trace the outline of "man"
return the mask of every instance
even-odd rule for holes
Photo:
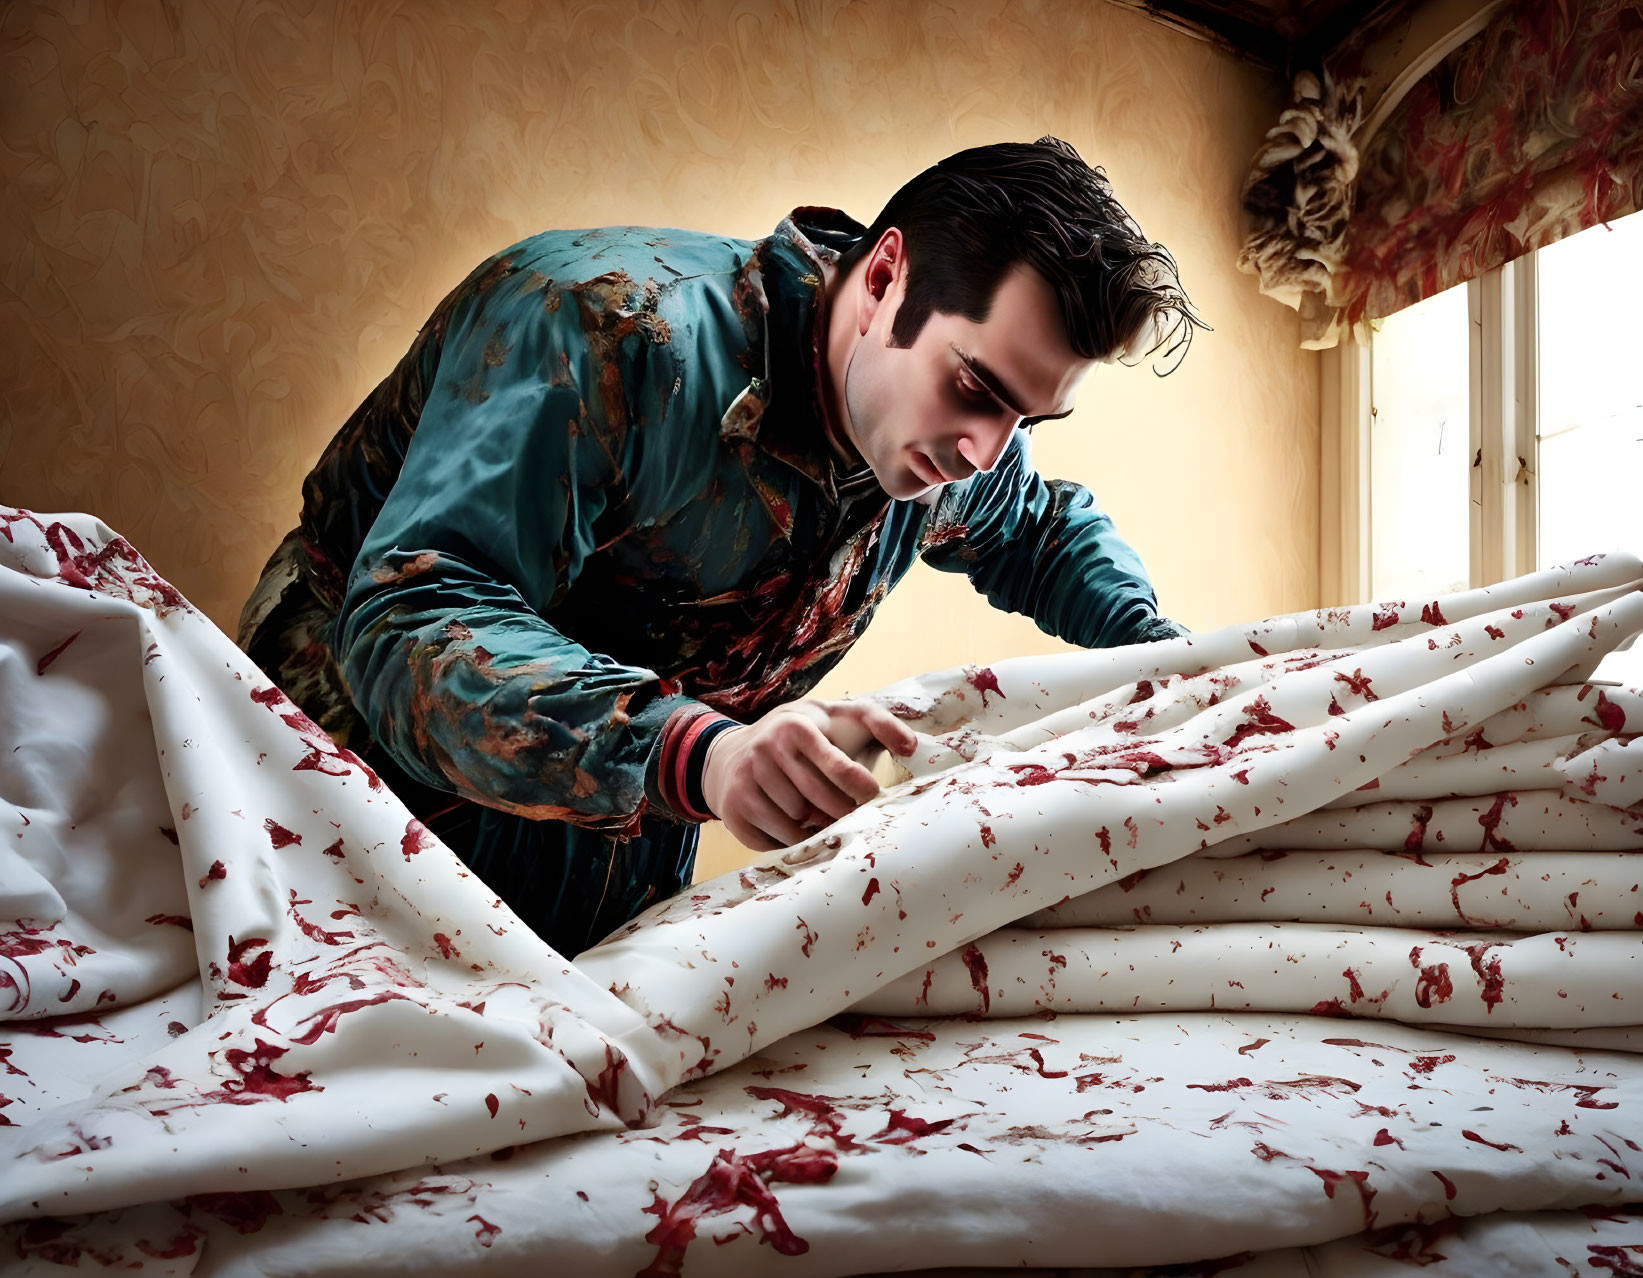
[[[785,847],[876,793],[866,761],[879,746],[910,753],[912,732],[875,705],[803,699],[855,640],[914,557],[967,575],[994,602],[1081,646],[1110,646],[1171,636],[1140,562],[1080,485],[1041,479],[1029,464],[1026,427],[1070,413],[1078,384],[1094,364],[1140,350],[1183,347],[1197,321],[1163,247],[1147,242],[1099,174],[1062,141],[965,150],[908,182],[867,230],[834,209],[799,208],[762,242],[635,227],[540,233],[483,264],[438,307],[403,360],[337,434],[305,482],[302,522],[274,554],[241,620],[241,644],[314,719],[373,764],[411,808],[548,941],[570,956],[690,880],[698,823],[716,816],[749,848]]]

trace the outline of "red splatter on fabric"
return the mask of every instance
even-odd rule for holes
[[[1504,981],[1500,958],[1486,958],[1488,951],[1498,947],[1498,943],[1483,943],[1460,946],[1467,952],[1471,964],[1482,986],[1480,997],[1486,1006],[1486,1010],[1492,1013],[1493,1007],[1501,1003],[1504,997]]]
[[[804,936],[801,946],[801,953],[806,957],[810,957],[812,953],[812,947],[819,937],[802,918],[797,918],[796,927]]]
[[[1005,699],[993,669],[984,667],[971,671],[966,671],[965,678],[981,695],[984,709],[987,705],[987,695],[990,691]]]
[[[268,941],[262,937],[250,937],[238,942],[230,935],[226,971],[227,979],[241,986],[259,989],[264,986],[268,978],[272,961],[272,952],[267,949]],[[262,948],[261,953],[248,962],[243,958],[247,951]]]
[[[1505,1152],[1523,1152],[1522,1148],[1513,1144],[1492,1142],[1474,1131],[1467,1129],[1463,1129],[1462,1134],[1465,1139]]]
[[[226,879],[226,869],[222,860],[216,860],[212,864],[205,875],[200,878],[199,885],[203,890],[211,881],[220,881]]]
[[[222,1192],[191,1195],[183,1200],[184,1206],[191,1213],[197,1210],[212,1216],[244,1235],[260,1231],[271,1217],[284,1215],[283,1208],[271,1192],[259,1191]]]
[[[1431,965],[1421,965],[1422,947],[1416,946],[1411,949],[1409,956],[1411,964],[1419,973],[1415,994],[1417,1004],[1424,1008],[1430,1008],[1436,1003],[1446,1002],[1453,996],[1453,988],[1447,963],[1441,962]]]
[[[1459,874],[1452,879],[1450,890],[1452,903],[1458,918],[1469,923],[1474,922],[1466,914],[1461,906],[1458,895],[1458,889],[1466,883],[1480,880],[1485,877],[1510,873],[1510,859],[1503,857],[1489,867],[1475,874]]]
[[[1399,624],[1400,618],[1399,610],[1404,605],[1400,603],[1395,605],[1390,605],[1379,608],[1374,612],[1372,620],[1372,630],[1377,632],[1395,625]]]
[[[881,891],[878,879],[875,877],[870,879],[862,898],[862,903],[864,906],[869,904],[874,895],[878,894]]]
[[[1373,1228],[1375,1214],[1371,1209],[1371,1203],[1378,1191],[1368,1185],[1368,1171],[1357,1171],[1337,1172],[1309,1166],[1309,1170],[1323,1181],[1326,1197],[1334,1199],[1336,1187],[1343,1183],[1350,1183],[1357,1191],[1360,1197],[1365,1229]]]
[[[268,1098],[284,1101],[295,1095],[310,1091],[322,1091],[323,1087],[310,1081],[310,1071],[302,1071],[293,1075],[283,1074],[273,1068],[273,1063],[286,1054],[289,1049],[271,1044],[255,1037],[253,1049],[228,1048],[224,1055],[225,1062],[238,1076],[216,1091],[205,1094],[202,1100],[234,1104],[251,1104]]]
[[[311,1046],[325,1033],[335,1032],[341,1017],[364,1008],[392,1001],[411,1001],[396,990],[384,990],[360,999],[346,1001],[323,1009],[305,1018],[302,1023],[312,1025],[305,1033],[291,1037],[291,1043]]]
[[[491,1118],[495,1118],[499,1111],[499,1101],[497,1097],[494,1093],[488,1093],[485,1098],[485,1104]]]
[[[477,1223],[475,1237],[482,1247],[490,1248],[500,1231],[499,1226],[486,1220],[483,1216],[476,1214],[466,1218],[466,1223]]]
[[[435,838],[421,821],[413,817],[408,821],[400,845],[405,859],[408,863],[412,856],[427,850],[435,845]]]
[[[1409,1064],[1410,1070],[1417,1074],[1428,1075],[1439,1065],[1453,1062],[1457,1057],[1453,1054],[1415,1055]]]
[[[904,1111],[890,1109],[887,1123],[881,1131],[865,1138],[876,1143],[890,1145],[905,1145],[927,1136],[941,1132],[958,1120],[952,1118],[930,1121],[908,1116]]]
[[[435,932],[432,939],[440,951],[442,957],[448,959],[455,957],[460,957],[460,951],[455,946],[447,935],[441,932]]]
[[[1443,615],[1438,601],[1434,601],[1430,604],[1423,606],[1421,617],[1422,622],[1436,626],[1449,624]]]
[[[44,676],[47,670],[57,659],[84,631],[80,630],[73,633],[59,645],[48,652],[37,662],[36,669],[37,676]]]
[[[294,833],[270,818],[265,818],[264,827],[269,836],[272,847],[276,850],[293,845],[300,845],[302,841],[301,836]]]
[[[972,986],[981,995],[981,1014],[986,1015],[990,1010],[990,992],[988,984],[988,966],[984,955],[976,945],[970,943],[961,953],[961,958],[970,975]]]
[[[1264,696],[1256,696],[1244,710],[1245,722],[1239,725],[1224,744],[1230,748],[1235,748],[1248,738],[1259,735],[1284,733],[1294,731],[1294,725],[1273,713],[1270,704]]]
[[[1435,813],[1430,805],[1421,805],[1414,813],[1414,825],[1404,842],[1405,852],[1417,853],[1421,851],[1424,845],[1428,825]]]
[[[996,843],[996,837],[990,825],[984,823],[979,826],[979,830],[982,841],[984,847],[993,847]]]

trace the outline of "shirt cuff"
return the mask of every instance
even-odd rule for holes
[[[662,731],[656,779],[658,791],[665,806],[686,821],[701,823],[715,818],[703,795],[702,780],[708,750],[713,740],[723,732],[744,725],[697,702],[676,710],[668,719]]]

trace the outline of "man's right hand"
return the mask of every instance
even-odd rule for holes
[[[762,852],[790,846],[850,812],[880,792],[868,765],[884,747],[906,757],[917,748],[914,731],[874,702],[803,699],[779,707],[752,724],[721,733],[710,745],[702,776],[703,794],[710,809],[747,848]]]

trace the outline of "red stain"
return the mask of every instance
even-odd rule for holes
[[[788,985],[789,979],[785,977],[778,977],[773,973],[769,973],[764,984],[767,992],[772,992],[779,988],[785,989]]]
[[[273,1062],[286,1054],[289,1049],[270,1044],[256,1037],[252,1049],[229,1048],[224,1054],[225,1062],[239,1077],[226,1083],[223,1088],[205,1095],[201,1099],[232,1104],[251,1104],[268,1097],[282,1101],[302,1092],[324,1090],[321,1086],[310,1081],[308,1070],[292,1075],[282,1074],[273,1068]]]
[[[273,848],[277,850],[292,845],[300,845],[302,840],[300,835],[295,834],[270,818],[264,820],[264,827],[268,834]]]
[[[334,1032],[341,1017],[352,1012],[391,1001],[409,1001],[404,994],[388,989],[360,999],[351,1000],[325,1008],[304,1019],[304,1023],[312,1023],[311,1028],[301,1035],[291,1037],[291,1043],[311,1046],[325,1033]]]
[[[488,1221],[480,1215],[476,1214],[465,1219],[467,1223],[478,1223],[475,1236],[480,1245],[489,1248],[493,1243],[495,1238],[500,1232],[500,1227]]]
[[[1274,714],[1265,696],[1257,696],[1244,711],[1245,720],[1224,743],[1228,748],[1235,748],[1251,736],[1286,733],[1294,731],[1294,725]]]
[[[1422,805],[1414,812],[1414,826],[1404,841],[1404,851],[1418,854],[1423,848],[1428,826],[1435,812],[1430,805]]]
[[[888,1120],[883,1130],[865,1138],[876,1143],[890,1145],[903,1145],[932,1134],[939,1133],[954,1123],[957,1119],[951,1118],[931,1122],[921,1119],[907,1116],[904,1111],[890,1110]]]
[[[878,879],[875,877],[869,881],[863,896],[862,901],[863,906],[869,904],[874,895],[878,894],[881,891]]]
[[[271,1193],[264,1191],[244,1191],[196,1194],[183,1199],[184,1205],[191,1212],[197,1210],[215,1217],[242,1234],[254,1233],[264,1227],[269,1218],[285,1214],[281,1206]]]
[[[1349,691],[1361,696],[1367,701],[1378,700],[1378,695],[1373,690],[1371,684],[1371,677],[1363,674],[1361,668],[1357,668],[1350,675],[1337,671],[1334,675],[1335,681],[1346,684]]]
[[[219,881],[226,878],[226,868],[221,860],[215,860],[208,871],[199,881],[199,887],[204,888],[210,881]]]
[[[1498,942],[1460,946],[1468,953],[1470,962],[1482,985],[1481,997],[1488,1011],[1492,1012],[1493,1006],[1502,1003],[1504,995],[1504,982],[1500,958],[1485,959],[1489,949],[1497,948]]]
[[[1509,793],[1502,793],[1497,796],[1488,812],[1479,816],[1478,821],[1484,832],[1480,851],[1498,850],[1515,851],[1511,842],[1497,836],[1495,832],[1503,817],[1504,810],[1507,805],[1516,806],[1518,802],[1517,795]]]
[[[994,671],[990,668],[981,668],[971,672],[966,672],[965,678],[982,696],[983,709],[987,706],[987,693],[992,692],[1005,699],[1005,695],[998,684]]]
[[[1024,872],[1024,864],[1017,862],[1007,877],[1003,885],[1004,889],[1014,886]]]
[[[1398,1138],[1391,1136],[1388,1130],[1383,1127],[1376,1134],[1373,1143],[1377,1147],[1395,1143],[1401,1150],[1405,1149],[1403,1142]]]
[[[1373,1228],[1375,1215],[1370,1206],[1378,1191],[1368,1185],[1368,1171],[1336,1172],[1309,1166],[1309,1170],[1324,1182],[1326,1197],[1333,1199],[1337,1187],[1344,1182],[1352,1184],[1359,1194],[1363,1212],[1365,1229]]]
[[[1447,962],[1424,966],[1420,963],[1421,947],[1417,946],[1411,949],[1409,956],[1411,963],[1419,972],[1415,996],[1418,1005],[1428,1009],[1435,1003],[1447,1002],[1454,993]]]
[[[1026,1054],[1034,1062],[1036,1067],[1035,1071],[1038,1075],[1047,1079],[1062,1078],[1068,1076],[1068,1071],[1064,1070],[1053,1071],[1047,1070],[1040,1048],[1030,1048]]]
[[[1458,889],[1466,883],[1495,875],[1504,875],[1510,873],[1510,863],[1508,858],[1503,857],[1491,866],[1475,874],[1461,874],[1454,877],[1451,882],[1451,898],[1457,917],[1466,922],[1471,923],[1461,906],[1458,896]],[[1508,797],[1503,795],[1501,799]]]
[[[1238,1054],[1248,1054],[1267,1044],[1271,1040],[1262,1036],[1253,1041],[1238,1048]]]
[[[495,1118],[499,1110],[499,1101],[497,1097],[494,1093],[486,1094],[485,1103],[488,1111],[491,1118]]]
[[[427,850],[435,845],[435,840],[432,834],[420,820],[412,818],[407,824],[401,840],[401,850],[407,862],[415,855]]]
[[[460,952],[454,945],[446,934],[437,931],[433,936],[433,940],[439,949],[442,956],[447,959],[454,957],[460,957]]]
[[[658,1248],[656,1258],[635,1278],[676,1278],[681,1274],[686,1248],[696,1238],[699,1221],[745,1207],[752,1209],[752,1226],[761,1239],[781,1255],[801,1255],[810,1249],[808,1243],[796,1235],[785,1222],[771,1185],[781,1183],[816,1184],[830,1180],[838,1168],[838,1154],[802,1143],[743,1156],[732,1150],[719,1150],[709,1167],[671,1205],[658,1192],[645,1212],[657,1216],[659,1221],[644,1238]]]
[[[996,838],[990,825],[984,823],[980,825],[979,830],[984,847],[990,847],[994,846],[996,842]]]
[[[1624,729],[1626,721],[1624,710],[1619,706],[1608,700],[1603,690],[1599,687],[1594,705],[1595,718],[1588,716],[1583,718],[1582,722],[1593,723],[1612,733],[1619,733]],[[1584,689],[1579,699],[1584,699]]]
[[[173,914],[156,914],[147,917],[145,920],[148,924],[157,926],[166,925],[177,926],[192,932],[193,926],[191,918],[185,916]]]
[[[961,958],[969,972],[973,988],[981,995],[981,1014],[986,1015],[990,1010],[990,991],[988,985],[988,967],[985,957],[976,945],[970,944],[962,951]]]
[[[1409,1062],[1409,1067],[1414,1073],[1428,1075],[1439,1065],[1452,1062],[1456,1059],[1455,1054],[1434,1054],[1430,1055],[1417,1055]]]
[[[1422,607],[1421,621],[1431,625],[1445,625],[1449,624],[1442,614],[1439,603],[1435,601]]]
[[[1523,1152],[1521,1148],[1509,1143],[1496,1143],[1488,1140],[1477,1133],[1467,1129],[1462,1129],[1462,1136],[1469,1140],[1505,1152]]]
[[[1266,657],[1270,655],[1268,651],[1261,645],[1252,639],[1247,639],[1248,646],[1257,656]]]
[[[83,632],[83,629],[71,635],[60,644],[42,657],[37,663],[36,670],[38,676],[43,676],[47,670],[55,661]]]
[[[811,957],[812,947],[818,939],[819,934],[812,930],[802,918],[797,918],[796,928],[803,933],[804,939],[801,946],[801,951],[805,957]]]
[[[1372,630],[1377,632],[1395,625],[1399,624],[1400,617],[1399,610],[1403,605],[1401,603],[1396,605],[1389,605],[1377,609],[1373,615]]]
[[[244,961],[243,955],[250,949],[268,946],[267,938],[253,937],[237,942],[230,936],[227,957],[227,979],[237,984],[250,988],[263,988],[269,975],[272,959],[272,952],[266,949],[249,962]]]

